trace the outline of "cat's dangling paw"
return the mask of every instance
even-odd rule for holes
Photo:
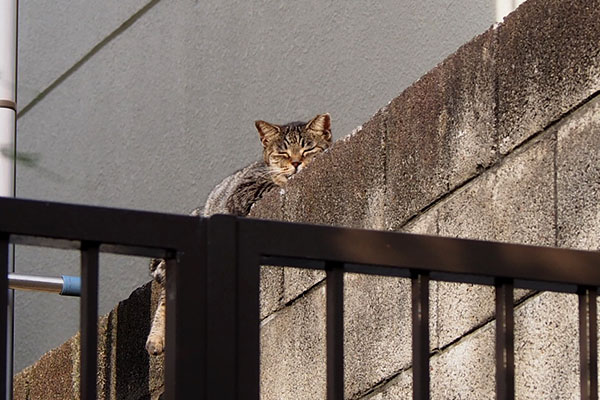
[[[150,335],[147,340],[146,345],[146,349],[149,355],[154,356],[161,355],[164,351],[165,341],[163,336],[159,335]]]

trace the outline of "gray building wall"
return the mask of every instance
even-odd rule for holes
[[[274,2],[221,0],[190,1],[109,0],[100,2],[20,2],[19,20],[18,152],[39,154],[37,166],[17,165],[17,197],[182,213],[202,204],[212,187],[221,179],[256,158],[261,150],[252,122],[257,119],[279,122],[308,118],[324,111],[332,114],[334,139],[345,135],[461,45],[490,26],[494,20],[493,0],[454,1],[450,0],[359,2],[329,1]],[[16,295],[15,326],[15,371],[22,369],[75,333],[78,328],[78,299],[19,291]],[[147,260],[101,256],[100,312],[105,313],[147,279]],[[16,271],[42,275],[79,274],[77,253],[16,248]]]

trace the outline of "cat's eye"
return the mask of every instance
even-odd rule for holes
[[[278,152],[274,154],[275,157],[280,158],[290,158],[290,155],[287,153],[282,152]]]
[[[319,151],[320,149],[319,147],[315,146],[308,149],[304,150],[303,149],[302,156],[305,156],[313,154]]]

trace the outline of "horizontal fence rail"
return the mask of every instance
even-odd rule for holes
[[[292,266],[325,270],[327,275],[327,399],[344,399],[343,278],[346,272],[410,278],[412,283],[413,373],[413,399],[429,399],[429,281],[437,280],[494,285],[496,293],[496,399],[514,399],[514,315],[513,290],[518,287],[575,293],[579,296],[581,399],[597,399],[597,333],[596,298],[600,280],[600,253],[480,241],[258,220],[220,215],[204,218],[0,198],[0,269],[0,285],[6,289],[8,243],[79,249],[82,253],[82,376],[82,398],[95,398],[97,293],[98,251],[166,258],[168,263],[167,288],[167,337],[165,375],[165,398],[236,399],[259,399],[259,273],[261,265]],[[6,339],[0,331],[0,358]],[[83,368],[84,361],[92,366]],[[0,303],[0,312],[6,308]]]
[[[81,350],[80,358],[81,366],[80,399],[96,399],[97,352],[98,254],[102,252],[128,255],[166,258],[169,263],[178,266],[172,270],[202,270],[199,254],[202,224],[200,218],[129,210],[115,209],[7,198],[0,198],[0,270],[0,290],[8,289],[8,249],[10,243],[35,246],[79,250],[81,254],[81,304],[80,308]],[[167,387],[165,395],[167,399],[183,398],[182,389],[203,387],[204,363],[196,361],[204,358],[202,329],[189,323],[182,318],[176,319],[177,307],[181,307],[181,302],[177,302],[177,295],[186,296],[186,290],[196,294],[199,288],[181,283],[170,294],[167,305],[171,316],[167,320],[168,325],[167,347],[175,349],[165,354],[168,373],[165,378]],[[0,360],[6,360],[6,329],[0,329]],[[6,321],[6,296],[0,296],[0,321]],[[178,333],[184,330],[188,335],[199,337],[199,343],[179,339]],[[4,369],[0,375],[0,393],[5,393],[7,385]],[[186,355],[175,358],[180,346],[186,346]],[[192,272],[191,277],[194,283],[202,284]],[[177,274],[172,273],[168,279],[174,281]],[[166,284],[173,286],[171,281]]]

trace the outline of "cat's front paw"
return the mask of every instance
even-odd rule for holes
[[[164,337],[156,335],[157,336],[149,336],[146,343],[146,349],[149,355],[156,356],[161,354],[164,352],[165,342]]]

